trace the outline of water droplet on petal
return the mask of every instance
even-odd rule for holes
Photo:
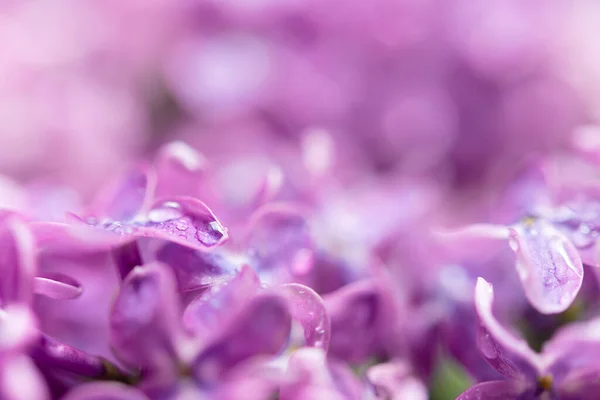
[[[485,357],[489,359],[493,359],[497,358],[498,354],[498,350],[496,345],[488,332],[480,337],[479,346],[481,351]]]
[[[201,226],[197,227],[196,237],[199,241],[208,246],[214,246],[225,236],[226,232],[225,228],[217,221],[212,221],[205,226]]]
[[[175,224],[176,229],[180,231],[184,231],[187,230],[188,226],[188,224],[186,220],[178,220]]]

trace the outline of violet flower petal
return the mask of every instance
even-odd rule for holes
[[[31,222],[30,227],[34,235],[40,250],[47,253],[71,254],[75,249],[78,251],[105,251],[132,240],[130,239],[123,240],[123,238],[108,232],[95,229],[85,223],[80,217],[71,216],[76,223],[47,222]]]
[[[0,298],[1,304],[5,305],[14,302],[21,302],[29,304],[31,302],[33,290],[32,283],[37,270],[36,247],[35,240],[33,235],[27,224],[14,215],[10,215],[3,221],[0,227],[0,275],[3,277],[0,281]]]
[[[112,220],[82,219],[81,221],[102,230],[112,233],[113,246],[124,245],[136,238],[143,237],[155,238],[164,240],[200,250],[204,250],[224,243],[228,238],[227,230],[204,203],[194,198],[188,197],[174,197],[160,200],[151,206],[145,214],[137,215],[134,219],[121,221]],[[95,239],[101,242],[103,238]]]
[[[568,382],[561,385],[557,390],[557,397],[561,400],[597,400],[600,392],[600,383],[597,374],[595,378],[589,377],[587,381]]]
[[[0,354],[10,352],[19,352],[24,350],[36,340],[39,334],[37,327],[37,321],[32,311],[26,306],[19,304],[11,304],[0,310]]]
[[[176,196],[189,196],[198,197],[202,189],[204,182],[203,178],[206,174],[207,162],[204,156],[193,148],[185,143],[180,141],[176,141],[165,144],[158,152],[158,156],[155,162],[158,178],[157,183],[156,194],[158,198]]]
[[[562,312],[571,305],[581,286],[583,279],[583,267],[581,259],[575,247],[564,234],[545,221],[539,220],[533,222],[521,224],[511,230],[510,243],[517,256],[516,267],[523,285],[526,295],[532,306],[542,313],[549,314]]]
[[[134,268],[143,264],[139,243],[136,241],[130,241],[120,246],[116,246],[110,250],[112,258],[121,279],[124,279]],[[182,248],[177,245],[178,250]]]
[[[154,194],[156,185],[156,173],[149,167],[145,166],[141,166],[128,171],[100,193],[90,208],[90,212],[91,216],[101,218],[107,218],[114,221],[123,221],[130,220],[143,211],[150,205],[154,198]]]
[[[229,279],[237,272],[239,265],[233,257],[225,251],[218,251],[222,249],[208,252],[199,251],[191,248],[185,248],[174,243],[165,243],[156,250],[154,258],[159,261],[171,266],[177,278],[179,290],[191,296],[198,292],[211,286],[216,285]]]
[[[331,400],[349,400],[347,398],[334,389],[326,387],[310,386],[300,388],[293,392],[292,391],[284,393],[286,395],[280,395],[279,400],[320,400],[324,399]]]
[[[537,378],[539,370],[538,366],[540,363],[539,356],[532,351],[524,340],[518,339],[500,325],[491,312],[494,294],[492,285],[482,278],[478,278],[475,290],[475,305],[479,320],[477,344],[485,360],[499,372],[509,378],[517,380],[533,381]]]
[[[292,318],[299,321],[304,330],[305,346],[318,347],[327,351],[329,346],[331,331],[331,322],[322,299],[315,291],[308,287],[300,284],[284,284],[277,289],[282,292],[288,301],[289,308]]]
[[[91,355],[83,351],[55,340],[47,336],[43,335],[31,353],[32,357],[40,368],[46,368],[53,371],[62,370],[74,374],[91,378],[99,378],[106,374],[106,366],[105,362],[102,358]]]
[[[386,295],[385,290],[376,281],[370,280],[368,281],[357,281],[325,296],[325,304],[331,319],[332,334],[330,349],[330,353],[341,359],[351,362],[360,362],[364,360],[385,347],[385,335],[392,332],[395,311],[392,306],[391,301]]]
[[[283,184],[284,174],[280,167],[272,164],[265,173],[262,181],[254,196],[253,204],[255,208],[257,208],[272,200],[279,192]]]
[[[293,353],[290,357],[286,373],[287,377],[291,384],[281,390],[282,397],[287,392],[293,392],[297,390],[298,386],[320,386],[322,387],[333,386],[333,382],[329,373],[327,366],[327,358],[326,354],[322,349],[314,348],[301,348]]]
[[[289,337],[291,329],[291,317],[287,308],[285,299],[277,295],[262,294],[255,297],[232,324],[223,331],[219,337],[202,351],[194,363],[194,374],[200,385],[210,387],[225,376],[233,367],[254,356],[265,355],[276,355],[283,349]]]
[[[331,358],[333,359],[328,359],[327,365],[337,391],[340,394],[347,399],[352,399],[368,397],[371,393],[370,389],[364,382],[363,378],[356,374],[347,363]]]
[[[192,331],[203,340],[208,340],[219,333],[224,327],[229,325],[238,315],[247,304],[248,300],[252,298],[260,288],[261,283],[258,277],[252,268],[244,266],[237,275],[230,279],[212,287],[208,291],[191,302],[186,308],[183,317],[183,322],[186,327]]]
[[[14,356],[3,359],[0,365],[0,398],[4,400],[45,400],[50,399],[49,393],[44,380],[34,365],[29,358],[23,355]]]
[[[542,353],[546,367],[544,373],[552,375],[555,382],[559,385],[561,381],[568,380],[589,380],[590,374],[596,378],[600,378],[600,368],[597,361],[600,357],[600,318],[584,322],[572,323],[560,329],[549,341],[544,344]]]
[[[405,399],[424,400],[428,399],[428,393],[427,388],[424,383],[412,375],[410,367],[407,363],[401,362],[394,362],[372,366],[367,372],[368,379],[375,388],[375,392],[378,398],[384,399],[399,400]]]
[[[131,367],[157,368],[169,366],[171,357],[174,353],[174,343],[179,333],[179,318],[180,314],[175,279],[169,267],[159,263],[154,263],[134,268],[124,281],[114,304],[110,318],[111,332],[111,342],[120,360],[125,364]]]
[[[80,283],[76,281],[72,278],[62,274],[47,274],[44,276],[39,276],[34,278],[34,289],[35,293],[54,299],[73,299],[79,297],[82,293],[83,290]]]
[[[361,392],[364,387],[352,377],[352,373],[348,371],[337,370],[337,368],[348,368],[344,365],[331,365],[332,361],[328,360],[325,353],[322,349],[305,347],[294,352],[290,357],[284,383],[280,390],[280,400],[318,399],[322,398],[333,399],[349,399],[362,398]]]
[[[456,229],[449,229],[434,231],[434,237],[439,247],[446,254],[451,257],[455,257],[464,259],[470,257],[475,257],[479,260],[492,257],[502,249],[504,248],[506,240],[509,238],[510,231],[506,226],[489,224],[472,224]]]
[[[149,400],[149,398],[140,391],[130,386],[115,382],[94,382],[92,383],[83,384],[71,390],[62,400]]]
[[[531,397],[520,397],[527,391],[527,387],[521,382],[511,381],[507,380],[505,381],[491,381],[477,384],[461,394],[456,400],[510,400],[523,398],[534,399],[533,392]]]
[[[311,255],[314,247],[310,234],[307,218],[297,208],[290,205],[280,204],[268,204],[255,212],[251,219],[245,245],[252,263],[263,279],[273,283],[280,283],[289,282],[294,276],[301,277],[309,273],[313,266]]]
[[[204,249],[220,245],[228,239],[227,230],[204,203],[194,198],[188,197],[174,197],[167,199],[160,200],[151,207],[146,215],[146,219],[139,223],[134,223],[134,235],[139,236],[153,237],[163,239],[189,247]]]
[[[205,394],[206,397],[225,400],[242,400],[248,398],[248,393],[252,393],[252,397],[261,400],[272,400],[279,391],[279,387],[283,379],[283,371],[281,367],[272,362],[272,356],[257,356],[239,364],[229,370],[225,379],[219,382],[218,386],[210,389],[209,395]]]

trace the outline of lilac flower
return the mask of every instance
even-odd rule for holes
[[[227,239],[227,231],[216,218],[205,204],[195,198],[179,196],[154,200],[154,196],[156,184],[153,171],[134,171],[130,174],[125,175],[123,181],[119,181],[111,191],[106,200],[101,196],[90,210],[90,215],[83,220],[90,225],[118,234],[122,237],[121,243],[125,243],[137,237],[154,237],[201,249],[218,245]]]
[[[34,293],[54,299],[70,299],[78,297],[82,290],[80,284],[65,276],[52,275],[38,276],[38,262],[34,236],[29,227],[19,216],[8,214],[2,217],[0,229],[3,256],[0,265],[3,278],[0,286],[0,298],[2,307],[1,333],[0,366],[3,382],[0,386],[1,397],[9,399],[49,398],[48,390],[39,372],[27,356],[28,351],[34,353],[39,350],[39,342],[43,339],[38,329],[38,321],[32,309]],[[62,354],[53,359],[61,359]],[[57,364],[50,363],[53,367]]]
[[[390,351],[393,344],[398,344],[393,340],[401,331],[400,321],[404,319],[396,299],[391,292],[391,288],[378,280],[373,279],[354,282],[325,296],[324,300],[332,321],[332,338],[330,354],[335,357],[351,363],[360,363],[377,356],[383,357],[392,353],[395,349]]]
[[[35,238],[33,234],[25,222],[19,216],[9,214],[1,217],[0,226],[0,232],[4,254],[0,266],[4,277],[0,291],[0,297],[3,306],[14,303],[31,304],[34,293],[45,295],[52,298],[74,298],[79,296],[82,290],[78,282],[64,275],[54,274],[46,276],[36,276],[38,272]]]
[[[515,266],[527,298],[532,305],[539,311],[546,314],[558,313],[567,309],[572,303],[578,293],[583,281],[584,273],[581,257],[577,249],[565,234],[547,220],[532,217],[508,227],[489,225],[475,225],[453,233],[454,240],[469,240],[473,243],[492,243],[490,247],[494,252],[498,252],[498,244],[507,240],[516,256]]]
[[[290,336],[292,319],[298,321],[303,329],[306,345],[327,348],[329,331],[328,318],[318,296],[308,288],[297,286],[285,286],[266,290],[260,288],[260,283],[250,268],[245,268],[232,279],[202,295],[190,303],[183,314],[183,327],[180,321],[181,316],[180,301],[177,294],[176,282],[170,268],[160,264],[153,264],[135,268],[127,277],[116,300],[111,316],[112,344],[117,356],[121,362],[133,371],[140,370],[142,388],[153,396],[172,396],[182,370],[195,384],[196,390],[207,394],[224,388],[220,386],[236,383],[229,380],[236,369],[244,368],[244,364],[260,356],[275,356],[283,350]]]
[[[462,394],[458,399],[501,398],[536,398],[545,394],[553,398],[568,399],[575,398],[582,399],[595,397],[598,389],[597,379],[599,371],[594,360],[594,355],[598,350],[598,341],[594,333],[597,326],[597,320],[566,327],[547,343],[545,344],[541,354],[534,353],[523,340],[516,338],[499,323],[492,314],[493,296],[493,287],[480,277],[476,286],[475,302],[480,321],[477,343],[483,358],[509,380],[480,383]]]
[[[29,309],[22,305],[11,305],[0,310],[0,395],[3,399],[12,400],[23,400],[35,398],[45,400],[50,398],[45,382],[33,363],[27,356],[26,350],[34,346],[37,334],[35,318]]]
[[[0,399],[13,400],[304,400],[388,400],[437,398],[438,375],[463,370],[472,376],[455,391],[447,378],[441,392],[448,397],[471,398],[595,398],[600,370],[597,365],[600,234],[598,117],[594,97],[596,52],[591,44],[598,7],[547,1],[489,0],[484,7],[465,0],[350,0],[341,5],[332,0],[230,1],[107,0],[101,4],[65,0],[61,3],[0,1],[0,172],[0,184]],[[518,324],[532,348],[503,327]]]

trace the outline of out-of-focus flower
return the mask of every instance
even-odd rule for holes
[[[62,400],[148,400],[148,398],[140,391],[120,383],[116,383],[112,382],[108,383],[103,383],[95,382],[81,385],[70,392]]]
[[[155,33],[163,27],[163,34],[176,18],[175,8],[161,1],[148,4],[136,2],[108,2],[104,4],[84,4],[67,0],[58,4],[43,2],[32,4],[12,2],[3,5],[0,10],[0,42],[5,51],[0,64],[0,71],[5,78],[0,86],[0,102],[3,106],[0,115],[0,135],[3,143],[0,170],[24,180],[45,178],[71,185],[83,192],[86,196],[127,161],[132,154],[138,154],[145,140],[144,131],[151,130],[145,104],[147,76],[158,75],[156,60],[164,39]],[[124,28],[129,32],[126,39],[122,35]]]

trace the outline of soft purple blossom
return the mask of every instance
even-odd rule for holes
[[[480,323],[477,340],[478,347],[484,359],[509,380],[480,383],[458,397],[462,399],[505,398],[532,398],[547,393],[554,398],[564,399],[579,398],[583,399],[596,397],[598,387],[597,380],[600,372],[593,358],[600,348],[594,335],[597,328],[597,320],[569,326],[560,331],[549,341],[545,343],[541,353],[536,353],[531,350],[525,341],[516,337],[496,320],[492,312],[494,292],[492,286],[483,279],[479,277],[475,290],[475,301]]]

